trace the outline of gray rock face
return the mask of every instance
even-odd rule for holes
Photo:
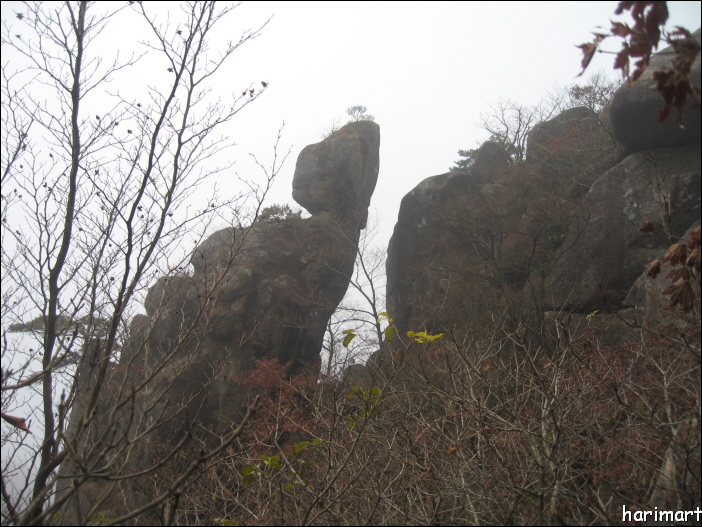
[[[375,186],[379,169],[379,147],[380,137],[378,124],[368,121],[361,121],[348,124],[319,143],[307,146],[299,155],[293,182],[293,198],[313,215],[323,212],[327,212],[342,216],[361,214],[357,219],[361,228],[365,228],[367,217],[367,211]]]
[[[399,332],[480,325],[482,314],[505,286],[514,292],[528,283],[545,280],[546,294],[556,307],[570,307],[581,313],[620,308],[630,289],[647,264],[670,245],[661,225],[661,207],[671,211],[670,231],[679,237],[700,214],[700,143],[674,148],[656,148],[630,155],[615,167],[614,157],[615,144],[606,127],[607,111],[598,116],[585,108],[573,108],[534,128],[529,136],[527,164],[515,167],[493,164],[482,178],[456,172],[428,178],[404,197],[388,251],[387,270],[387,302]],[[653,221],[657,228],[653,236],[639,233],[640,222]],[[655,107],[649,111],[659,127]],[[495,152],[493,145],[487,143],[484,151]]]
[[[678,111],[674,109],[664,123],[660,123],[657,110],[664,109],[664,100],[651,87],[653,83],[653,71],[668,69],[674,52],[671,46],[652,56],[649,66],[637,82],[623,85],[615,94],[611,103],[611,118],[613,131],[618,144],[617,159],[621,160],[631,153],[646,149],[686,145],[700,142],[701,136],[700,111],[689,108],[683,122],[684,128],[679,127],[674,120]],[[691,72],[691,81],[694,86],[700,87],[700,55],[698,54]],[[692,34],[700,41],[700,28]]]
[[[437,334],[447,328],[464,329],[468,323],[479,326],[488,322],[483,316],[489,311],[483,308],[483,303],[491,301],[490,286],[481,272],[474,272],[481,257],[476,251],[472,236],[483,240],[486,225],[475,221],[492,197],[492,192],[501,189],[500,184],[484,182],[484,178],[490,181],[497,173],[484,172],[479,177],[471,173],[454,171],[427,178],[403,197],[394,231],[389,243],[386,264],[387,281],[386,292],[387,309],[405,346],[396,339],[373,354],[362,369],[356,365],[347,372],[349,386],[358,385],[366,389],[379,383],[375,377],[392,378],[395,386],[407,381],[405,374],[409,371],[425,371],[426,350],[417,344],[405,347],[408,342],[405,336],[408,331],[426,331],[430,334]],[[493,147],[498,143],[491,143],[483,152],[498,154],[505,151]],[[394,347],[403,347],[401,361]]]
[[[690,224],[700,217],[700,144],[685,147],[655,149],[647,153],[633,154],[601,176],[593,185],[580,207],[580,222],[572,227],[564,246],[573,246],[562,258],[550,279],[555,306],[571,305],[578,311],[585,312],[619,307],[645,266],[670,245],[661,223],[661,208],[671,210],[670,229],[674,237],[682,237]],[[638,232],[640,222],[653,221],[656,230],[651,236]]]
[[[552,119],[538,124],[529,132],[527,142],[527,160],[532,163],[538,163],[543,161],[550,157],[553,153],[553,143],[568,137],[571,135],[575,136],[578,128],[581,124],[589,125],[596,119],[591,110],[585,107],[576,107],[564,111]]]
[[[173,407],[188,406],[191,418],[201,406],[199,421],[206,428],[223,429],[239,418],[252,390],[239,382],[255,367],[256,360],[273,359],[288,367],[290,377],[303,372],[316,373],[319,368],[319,355],[327,322],[346,292],[355,261],[359,232],[365,225],[368,205],[376,184],[379,164],[379,126],[372,121],[348,124],[320,143],[306,147],[299,156],[294,179],[294,198],[314,215],[310,219],[291,218],[281,221],[258,221],[250,230],[228,228],[214,233],[197,248],[192,257],[193,275],[162,277],[150,290],[146,298],[149,332],[145,354],[146,367],[157,363],[179,346],[179,350],[157,380],[158,386],[168,386],[166,393]],[[181,417],[159,431],[164,440],[170,438],[182,425]],[[178,343],[186,329],[191,327],[189,340]],[[142,329],[146,322],[140,317],[138,324]]]
[[[445,174],[427,178],[405,196],[401,203],[397,224],[389,244],[386,264],[387,280],[387,306],[401,335],[409,330],[432,329],[438,324],[444,312],[441,308],[442,280],[450,280],[450,274],[445,268],[460,259],[468,249],[460,232],[462,221],[461,212],[469,209],[479,190],[479,186],[472,176],[461,172],[450,172]]]
[[[471,173],[476,182],[482,183],[486,183],[491,181],[499,171],[507,167],[509,163],[509,157],[502,144],[494,141],[488,141],[482,144],[476,154],[473,166],[471,168]]]
[[[489,322],[489,307],[494,305],[495,291],[523,280],[523,261],[508,256],[507,238],[516,232],[516,228],[531,201],[519,199],[523,189],[532,186],[527,175],[518,174],[510,176],[521,180],[522,188],[512,189],[508,179],[482,183],[471,174],[456,171],[427,178],[403,198],[394,232],[389,244],[386,264],[387,278],[387,307],[401,336],[409,330],[439,332],[448,327],[465,327],[466,321],[478,327]]]
[[[661,271],[658,277],[654,278],[647,277],[647,271],[642,272],[631,288],[623,304],[625,307],[635,308],[638,315],[648,323],[652,322],[665,325],[678,324],[682,322],[677,309],[672,321],[665,316],[666,308],[670,304],[671,297],[662,293],[672,283],[666,276],[673,268],[669,263],[664,262],[661,267]],[[694,229],[700,227],[700,219],[684,230],[686,234]],[[687,234],[679,241],[686,244],[691,237]],[[655,256],[662,259],[665,253],[664,249]]]
[[[534,170],[557,177],[561,185],[565,185],[567,189],[566,194],[573,199],[583,197],[596,178],[615,164],[614,154],[616,145],[611,134],[607,109],[597,114],[585,107],[576,107],[564,111],[552,119],[536,125],[529,133],[527,144],[527,164]]]
[[[601,152],[608,146],[613,152],[614,146],[599,118],[586,108],[574,108],[535,128],[529,138],[528,161],[525,166],[510,165],[502,144],[488,141],[480,147],[470,173],[455,172],[427,178],[403,198],[396,226],[388,248],[387,271],[387,303],[399,332],[427,330],[483,324],[501,289],[521,287],[535,267],[541,265],[545,253],[560,246],[576,199],[585,194],[594,180],[595,171],[612,166],[612,158]]]

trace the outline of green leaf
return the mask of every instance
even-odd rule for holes
[[[111,517],[105,513],[97,513],[91,517],[87,525],[103,525],[109,523],[115,519]]]
[[[246,487],[251,485],[254,481],[254,475],[252,474],[248,474],[243,478],[242,483],[242,485]]]
[[[300,451],[306,447],[310,443],[307,441],[302,441],[293,446],[293,451],[295,455],[298,455]]]
[[[294,488],[294,484],[292,482],[284,487],[284,490],[289,491],[293,489]]]
[[[280,461],[280,456],[277,455],[270,458],[270,463],[279,463]]]
[[[394,337],[395,331],[395,326],[388,326],[385,330],[385,337],[386,341],[392,341]]]
[[[234,526],[238,525],[235,520],[230,520],[222,518],[215,518],[214,521],[220,523],[221,525],[228,526]]]
[[[270,461],[270,458],[266,455],[261,455],[260,459],[264,462],[267,463],[271,462]]]
[[[413,339],[419,343],[431,342],[439,338],[443,337],[444,334],[442,333],[438,335],[428,335],[425,331],[419,332],[408,331],[406,335]]]
[[[589,320],[600,311],[598,310],[596,310],[594,311],[585,317],[587,321],[588,320]]]
[[[279,463],[271,463],[270,466],[275,469],[278,470],[282,470],[283,468],[283,466]]]
[[[349,422],[348,424],[350,429],[356,429],[357,427],[357,426],[354,420],[349,420]]]
[[[315,439],[312,443],[315,447],[319,446],[324,443],[324,440],[320,439]]]
[[[375,395],[380,396],[382,393],[381,389],[377,387],[372,387],[370,391],[371,394]]]
[[[352,333],[348,333],[344,339],[343,341],[343,345],[344,347],[348,347],[348,346],[352,340],[356,337],[356,334]]]
[[[389,314],[386,312],[381,312],[378,314],[382,317],[384,317],[389,318]]]
[[[256,466],[252,465],[247,465],[242,468],[241,471],[242,476],[245,476],[254,472],[256,468]]]

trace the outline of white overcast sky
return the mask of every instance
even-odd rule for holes
[[[239,114],[227,132],[239,145],[228,154],[237,160],[236,172],[254,172],[248,153],[253,152],[262,160],[269,154],[280,124],[285,121],[282,144],[293,149],[268,202],[292,203],[291,184],[297,156],[304,146],[321,140],[321,134],[334,118],[344,119],[347,106],[364,104],[381,128],[380,175],[371,207],[380,215],[381,227],[377,243],[386,246],[395,223],[401,198],[426,177],[444,173],[458,157],[457,149],[474,148],[488,137],[474,125],[490,104],[506,98],[525,105],[535,104],[550,88],[574,83],[580,70],[581,51],[574,46],[590,40],[596,26],[608,27],[618,2],[253,2],[241,4],[230,16],[225,28],[226,38],[237,40],[243,29],[254,29],[273,17],[261,36],[239,49],[225,73],[214,78],[214,88],[224,97],[239,92],[251,82],[258,87],[263,79],[270,85],[263,97]],[[126,10],[115,18],[105,39],[105,55],[133,41],[149,37],[143,24],[136,24]],[[678,24],[695,31],[700,25],[700,2],[669,2],[670,17],[668,29]],[[138,67],[161,68],[145,61],[126,77],[116,78],[111,90],[124,92],[128,85],[143,78]],[[600,70],[612,75],[613,55],[597,55],[585,76]],[[20,2],[2,2],[2,20],[15,25],[15,13],[23,10]],[[178,2],[145,3],[147,10],[176,11]],[[234,180],[229,173],[220,178],[224,188]],[[612,40],[607,49],[618,50],[620,44]],[[3,53],[3,63],[13,59]]]
[[[474,123],[500,98],[533,105],[554,85],[572,84],[580,71],[581,51],[574,46],[590,40],[597,26],[609,26],[618,2],[267,2],[241,5],[240,15],[248,25],[274,14],[263,35],[240,54],[253,79],[270,80],[270,91],[247,116],[243,134],[256,133],[249,149],[269,143],[279,121],[286,120],[285,139],[293,143],[293,156],[274,193],[277,201],[289,200],[294,164],[301,148],[320,139],[320,134],[333,117],[344,117],[347,106],[364,104],[381,128],[380,173],[371,207],[381,215],[381,230],[378,243],[386,246],[395,223],[402,197],[425,178],[446,172],[458,157],[457,149],[474,148],[488,137]],[[693,31],[700,26],[700,2],[669,2],[669,28],[679,24]],[[599,54],[584,77],[601,69],[614,76],[612,55]],[[618,50],[621,43],[612,41],[608,49]]]

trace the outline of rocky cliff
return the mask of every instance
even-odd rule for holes
[[[621,160],[633,153],[659,148],[672,147],[690,144],[699,144],[702,132],[700,114],[699,110],[687,111],[681,127],[674,120],[676,110],[664,123],[660,122],[658,111],[663,109],[664,105],[662,99],[651,87],[653,80],[653,72],[657,70],[667,70],[670,66],[675,51],[669,46],[652,56],[649,66],[636,83],[623,86],[612,100],[610,108],[613,128],[617,141],[617,158]],[[700,69],[700,55],[698,54],[690,72],[690,81],[693,86],[699,87],[701,82]],[[699,29],[692,34],[699,43],[702,36]]]
[[[183,339],[183,329],[188,327],[190,334],[158,381],[169,385],[165,394],[177,408],[191,407],[191,414],[199,409],[201,423],[208,428],[226,428],[239,418],[250,394],[239,382],[255,367],[257,360],[276,360],[287,367],[288,375],[317,372],[326,324],[345,294],[353,268],[360,230],[365,227],[368,206],[376,183],[379,167],[379,126],[372,122],[350,123],[321,142],[304,148],[298,157],[293,183],[293,198],[311,213],[310,219],[261,220],[249,229],[228,228],[214,233],[195,250],[191,260],[193,275],[161,278],[150,290],[146,300],[147,316],[135,321],[139,326],[148,327],[149,334],[143,354],[147,367],[158,364],[177,347],[174,339]],[[168,429],[178,428],[180,419],[175,419]]]
[[[579,206],[577,219],[565,243],[573,248],[556,266],[550,280],[554,307],[570,306],[579,311],[614,310],[620,308],[646,263],[654,259],[674,241],[681,239],[700,217],[700,109],[689,109],[681,125],[676,124],[672,116],[660,124],[658,111],[663,107],[662,98],[650,87],[654,70],[669,68],[673,48],[668,47],[652,57],[651,63],[637,83],[623,85],[615,94],[610,106],[612,129],[617,145],[618,164],[598,177]],[[692,84],[700,87],[700,58],[698,54],[690,75]],[[648,235],[637,232],[641,222],[652,221],[655,231]],[[700,41],[700,29],[693,34]]]
[[[219,445],[220,438],[238,424],[253,396],[264,388],[245,382],[262,360],[288,378],[305,372],[315,379],[319,369],[321,347],[328,320],[346,293],[356,256],[360,230],[364,228],[379,169],[380,126],[372,122],[350,123],[321,142],[305,147],[298,157],[293,184],[293,198],[310,212],[311,218],[264,219],[246,228],[229,227],[211,234],[193,253],[190,262],[193,272],[162,277],[150,288],[145,301],[146,314],[134,317],[128,342],[100,394],[91,433],[75,438],[78,445],[98,445],[89,453],[90,459],[118,458],[124,472],[133,474],[151,466],[150,478],[157,478],[162,459],[181,441],[198,441],[212,449]],[[75,522],[97,502],[116,515],[143,504],[149,495],[147,475],[116,485],[89,480],[75,497],[77,501],[64,523]],[[105,431],[130,439],[119,444],[128,450],[117,452],[100,440]],[[77,381],[85,395],[91,390],[90,372],[95,366],[88,357],[85,362],[87,373]],[[70,485],[68,480],[59,487],[61,496]],[[62,471],[70,474],[72,463],[63,464]]]
[[[661,126],[657,110],[663,107],[663,99],[650,88],[654,68],[668,67],[670,48],[657,54],[640,82],[622,85],[602,116],[586,108],[573,108],[535,127],[529,135],[526,163],[507,166],[497,144],[486,143],[478,152],[472,172],[453,172],[427,178],[404,197],[387,254],[388,311],[393,316],[400,335],[421,329],[435,332],[480,326],[489,322],[489,313],[493,308],[508,309],[506,298],[517,299],[523,310],[539,305],[585,313],[632,308],[631,289],[650,261],[661,256],[673,240],[681,239],[700,216],[700,110],[689,109],[682,128],[670,118]],[[698,55],[691,77],[694,84],[700,86],[700,59]],[[643,221],[651,221],[656,229],[651,235],[637,231]],[[611,119],[611,129],[607,126],[605,117]]]

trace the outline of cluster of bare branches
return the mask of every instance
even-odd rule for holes
[[[207,50],[217,28],[235,7],[220,7],[210,1],[185,4],[178,18],[167,21],[140,2],[105,7],[79,1],[75,3],[25,3],[13,22],[3,25],[2,110],[2,411],[2,524],[87,523],[97,519],[107,498],[132,491],[155,470],[189,450],[190,429],[165,454],[151,456],[151,466],[136,466],[134,459],[156,433],[184,411],[163,398],[169,381],[178,376],[213,323],[211,299],[221,285],[227,264],[210,276],[194,316],[171,335],[169,346],[155,355],[144,344],[161,330],[159,312],[150,318],[136,314],[145,300],[146,288],[160,275],[168,275],[183,285],[190,275],[190,253],[217,222],[241,227],[240,235],[229,248],[231,266],[281,164],[277,157],[259,182],[242,180],[222,195],[214,188],[197,211],[191,207],[197,191],[214,174],[232,169],[220,156],[233,144],[219,131],[266,89],[249,84],[243,92],[217,100],[210,92],[210,82],[226,69],[232,54],[264,29],[249,31],[214,54]],[[197,451],[189,465],[150,501],[110,515],[113,524],[157,511],[168,521],[177,507],[177,499],[200,466],[211,462],[240,435],[256,403],[218,448]],[[107,62],[101,37],[119,17],[143,26],[147,40],[131,58]],[[143,59],[164,65],[153,86],[140,85],[136,97],[111,95],[106,85]],[[178,299],[179,287],[161,287],[162,299]]]
[[[616,144],[612,134],[607,107],[616,90],[621,83],[608,77],[600,71],[590,76],[586,83],[554,88],[541,100],[532,107],[509,100],[501,100],[490,105],[490,110],[481,115],[476,127],[487,133],[487,140],[501,143],[511,163],[519,163],[527,157],[527,148],[531,131],[538,125],[554,117],[563,111],[574,108],[585,108],[590,111],[582,121],[593,121],[597,123],[597,140],[586,146],[592,154],[600,159],[606,154],[614,152]],[[459,154],[463,159],[456,161],[451,171],[460,170],[469,171],[475,159],[477,149],[459,150]]]
[[[267,394],[240,440],[228,447],[225,461],[207,466],[181,504],[174,521],[180,524],[379,524],[549,524],[620,523],[623,504],[630,510],[692,510],[699,505],[700,482],[699,385],[699,349],[692,343],[700,337],[692,318],[673,315],[688,324],[685,333],[642,327],[613,315],[593,317],[553,311],[537,326],[531,318],[515,318],[512,312],[494,310],[494,324],[477,332],[454,332],[428,343],[402,338],[403,353],[392,353],[383,373],[362,387],[327,379],[320,387],[314,379],[298,377],[286,383],[281,366],[266,360],[248,378]]]
[[[328,377],[334,377],[351,365],[364,363],[370,355],[381,347],[384,341],[384,329],[388,322],[387,317],[382,315],[385,304],[385,249],[373,244],[379,228],[377,216],[371,216],[365,229],[361,231],[354,270],[346,296],[328,323],[323,348],[325,364],[321,373]]]

